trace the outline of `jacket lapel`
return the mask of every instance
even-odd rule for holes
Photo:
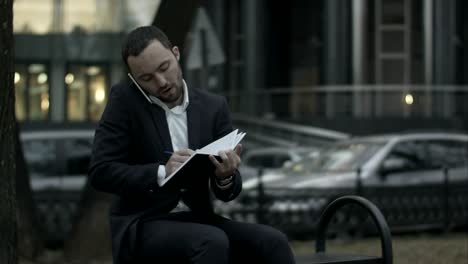
[[[161,144],[164,148],[163,151],[168,151],[172,152],[173,150],[172,143],[170,135],[166,117],[164,110],[160,107],[156,105],[150,105],[151,116],[154,123],[157,131],[159,135]]]
[[[189,104],[187,108],[187,117],[188,141],[190,149],[195,150],[200,147],[200,136],[201,130],[200,132],[201,124],[201,107],[196,91],[192,90],[189,90]]]

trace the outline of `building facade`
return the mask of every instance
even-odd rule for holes
[[[159,1],[145,1],[109,0],[86,0],[82,1],[62,0],[16,0],[14,4],[15,64],[16,110],[17,120],[24,123],[74,122],[93,123],[99,120],[106,103],[111,84],[118,82],[124,76],[125,70],[120,59],[120,48],[123,35],[130,28],[151,23]]]
[[[285,2],[236,0],[232,1],[209,1],[208,8],[219,33],[223,37],[227,60],[224,72],[224,83],[225,91],[236,111],[256,116],[316,125],[345,130],[357,121],[367,129],[371,126],[381,126],[383,130],[392,129],[387,124],[401,121],[400,129],[405,127],[468,129],[466,120],[468,109],[464,102],[468,99],[468,19],[464,14],[468,13],[468,4],[460,0],[352,0],[346,1],[334,0],[314,1],[294,0]],[[220,13],[226,14],[221,17],[214,15]]]
[[[246,0],[207,0],[194,21],[194,27],[187,37],[192,46],[183,51],[183,65],[189,83],[228,96],[233,112],[308,124],[323,119],[322,127],[335,123],[338,117],[349,122],[358,120],[371,121],[393,119],[411,123],[413,119],[420,119],[429,124],[436,119],[459,124],[468,113],[468,109],[463,102],[468,100],[468,19],[468,4],[461,0],[321,0],[317,1],[295,0],[288,1]],[[152,22],[160,1],[92,0],[81,1],[61,0],[16,0],[15,6],[16,70],[17,118],[24,122],[95,122],[102,112],[111,84],[121,79],[125,70],[120,61],[120,44],[123,34],[130,28]]]

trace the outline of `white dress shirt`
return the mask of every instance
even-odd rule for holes
[[[161,107],[165,112],[172,143],[173,150],[176,151],[183,149],[187,149],[188,146],[187,114],[186,110],[189,104],[188,88],[186,83],[183,79],[183,95],[184,97],[182,103],[172,108],[170,108],[163,102],[158,98],[151,95],[149,96],[153,103]],[[158,169],[157,178],[158,185],[160,185],[166,176],[166,170],[164,165],[159,165]],[[215,182],[220,189],[226,189],[230,187],[232,183],[226,185],[220,186],[216,180]]]
[[[187,118],[187,114],[186,110],[188,106],[189,102],[188,91],[186,83],[183,80],[183,101],[180,105],[170,108],[163,102],[158,98],[151,95],[149,96],[153,103],[154,103],[161,107],[165,112],[172,144],[173,150],[176,151],[188,148],[188,141]],[[166,174],[165,165],[160,165],[158,169],[158,185],[165,178]]]

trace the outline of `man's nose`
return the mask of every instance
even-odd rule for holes
[[[155,79],[157,83],[158,86],[161,87],[165,87],[167,83],[166,78],[161,74],[155,73]]]

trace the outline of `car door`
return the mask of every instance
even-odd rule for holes
[[[447,174],[448,180],[451,184],[460,182],[467,183],[468,181],[468,146],[466,141],[451,139],[439,139],[435,140],[432,140],[427,143],[427,149],[428,155],[430,162],[433,166],[433,168],[441,170],[446,168],[448,173]]]
[[[441,193],[444,194],[444,201],[442,204],[448,207],[443,207],[447,217],[450,219],[450,224],[455,226],[460,225],[466,225],[468,213],[468,209],[466,201],[468,197],[468,148],[467,141],[451,139],[443,139],[439,140],[434,140],[428,144],[428,151],[431,161],[438,167],[447,168],[447,185],[439,185],[445,187]]]
[[[31,191],[59,190],[61,185],[60,176],[63,172],[63,166],[58,160],[58,143],[56,139],[43,137],[44,138],[34,137],[22,140],[23,151],[30,175]]]
[[[400,166],[395,166],[395,171],[386,173],[385,177],[381,177],[383,186],[387,186],[387,188],[380,188],[378,195],[381,198],[386,198],[386,201],[392,200],[392,203],[383,203],[379,204],[390,223],[394,228],[406,226],[423,226],[427,227],[431,226],[438,227],[444,224],[446,220],[444,216],[448,208],[459,208],[450,212],[461,211],[466,207],[460,203],[451,203],[450,207],[446,207],[448,199],[447,194],[447,189],[444,183],[444,167],[451,163],[460,164],[462,160],[463,151],[459,148],[455,148],[456,143],[438,139],[426,139],[424,140],[414,140],[398,143],[385,159],[387,160],[400,161]],[[451,195],[454,196],[455,188],[460,188],[459,184],[453,184],[456,177],[461,177],[461,175],[455,176],[456,170],[463,169],[459,167],[451,169],[449,180],[452,185],[450,188]],[[458,219],[456,215],[450,213],[451,221],[459,222],[464,219]],[[465,196],[459,195],[463,200]],[[460,199],[452,199],[452,201],[457,201]],[[459,142],[458,145],[466,146]],[[451,153],[448,147],[452,148]]]
[[[63,151],[63,156],[65,167],[64,173],[62,179],[61,189],[67,191],[81,192],[84,187],[86,183],[87,177],[87,173],[90,161],[91,154],[92,148],[92,138],[81,136],[75,137],[67,137],[62,139]]]
[[[383,165],[391,163],[395,165],[392,169],[382,171],[380,177],[382,186],[389,186],[398,187],[413,186],[427,184],[439,184],[443,182],[443,172],[441,168],[436,168],[431,162],[427,153],[427,140],[407,140],[399,142],[395,145],[383,161]]]
[[[265,173],[265,170],[271,169],[276,167],[278,162],[277,155],[279,155],[275,152],[261,152],[259,153],[252,153],[245,158],[242,163],[241,171],[242,177],[244,181],[253,178],[257,178],[261,168]]]

